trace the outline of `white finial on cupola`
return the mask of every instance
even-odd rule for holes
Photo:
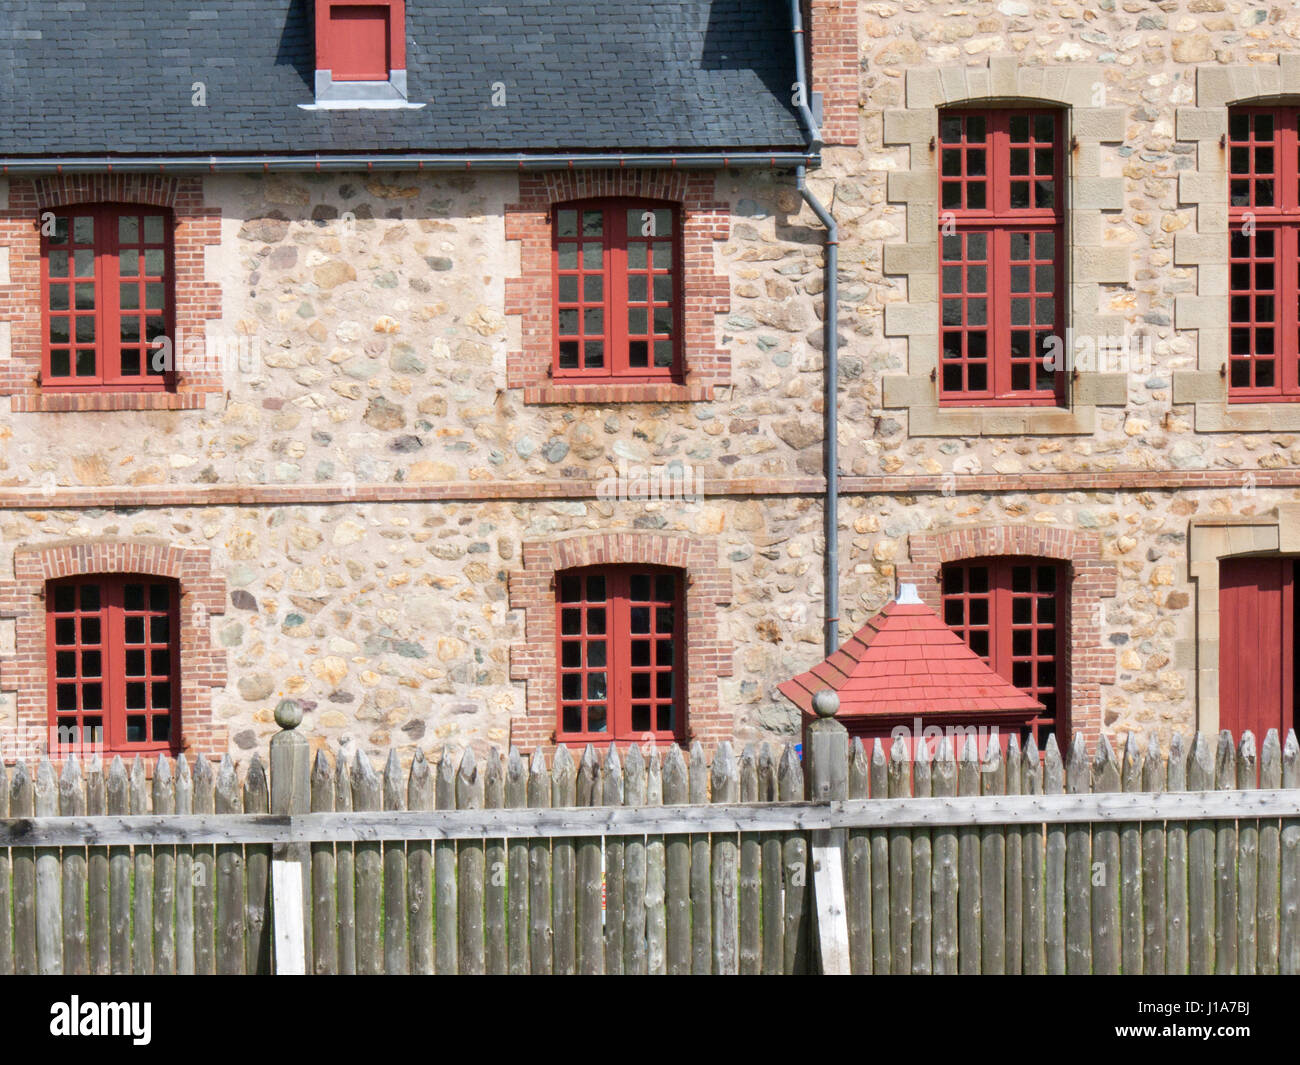
[[[919,597],[917,593],[916,585],[911,583],[900,583],[896,598],[896,602],[900,605],[921,605],[922,601]]]

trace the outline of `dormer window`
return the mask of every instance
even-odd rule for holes
[[[316,0],[316,41],[315,104],[310,106],[322,108],[346,108],[423,106],[407,104],[405,48],[405,0],[378,0],[361,4],[353,0]]]

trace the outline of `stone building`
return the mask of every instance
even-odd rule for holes
[[[776,686],[809,668],[909,582],[1002,675],[1045,705],[1036,734],[1287,727],[1293,722],[1300,503],[1299,179],[1300,15],[1228,0],[948,3],[937,0],[665,0],[652,10],[556,0],[479,9],[421,0],[238,0],[62,5],[14,0],[0,51],[0,389],[11,405],[0,432],[0,728],[7,758],[67,742],[100,741],[108,750],[248,755],[266,744],[277,699],[299,698],[316,742],[385,748],[790,737],[800,718]],[[835,461],[838,559],[827,582],[827,454]],[[828,355],[837,363],[836,411],[825,403]]]

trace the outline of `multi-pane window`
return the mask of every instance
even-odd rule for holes
[[[941,574],[944,621],[998,674],[1043,704],[1045,712],[1030,721],[1026,735],[1033,734],[1041,751],[1049,735],[1068,730],[1068,689],[1064,675],[1068,597],[1065,565],[1052,561],[1011,557],[946,563]]]
[[[44,331],[42,382],[43,389],[133,391],[166,389],[168,374],[154,364],[158,350],[152,341],[172,334],[172,251],[170,217],[166,211],[150,207],[101,205],[63,208],[42,220],[42,288]]]
[[[1228,152],[1229,156],[1230,336],[1228,374],[1229,398],[1251,402],[1300,400],[1300,342],[1297,338],[1300,306],[1297,296],[1297,258],[1300,254],[1300,172],[1297,168],[1297,109],[1234,108],[1229,115]]]
[[[54,732],[54,745],[63,749],[98,749],[109,752],[143,752],[172,750],[177,732],[178,684],[178,591],[174,580],[142,576],[98,576],[52,581],[46,587],[50,725]]]
[[[557,574],[559,725],[556,738],[569,743],[578,740],[671,740],[683,737],[685,680],[683,649],[684,623],[680,574],[673,570],[650,567],[615,567],[572,570]]]
[[[659,204],[614,200],[557,205],[553,220],[555,349],[552,376],[557,379],[641,381],[648,382],[674,378],[679,372],[680,307],[679,300],[680,253],[674,209]]]
[[[938,372],[940,402],[956,405],[1057,405],[1064,401],[1064,373],[1046,360],[1054,352],[1051,337],[1063,342],[1064,240],[1063,154],[1061,114],[1050,110],[978,111],[942,111],[939,121],[941,288],[941,348]]]

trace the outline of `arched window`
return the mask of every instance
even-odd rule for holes
[[[681,376],[681,314],[679,285],[681,254],[676,208],[659,202],[612,199],[558,204],[553,211],[554,303],[555,340],[552,375],[555,380],[597,381],[610,378],[628,383],[672,380]]]
[[[1064,222],[1062,112],[1048,109],[982,110],[951,109],[941,113],[939,123],[941,318],[940,403],[958,405],[1063,405],[1065,373],[1044,361],[1053,354],[1052,339],[1064,344]]]
[[[100,204],[59,208],[42,217],[41,267],[43,322],[41,389],[48,391],[160,391],[169,387],[171,367],[155,366],[153,341],[174,335],[174,273],[171,213],[163,208],[140,205]]]
[[[664,567],[626,566],[576,568],[556,574],[559,721],[555,738],[561,742],[603,741],[680,740],[685,736],[685,679],[683,584],[680,571]]]
[[[46,587],[47,639],[51,751],[117,753],[174,752],[179,731],[179,591],[175,579],[138,575],[96,575],[49,581]]]
[[[1069,684],[1065,669],[1068,634],[1069,593],[1067,564],[1054,560],[1019,557],[995,557],[949,562],[942,567],[943,620],[997,673],[1042,703],[1045,711],[1028,726],[1041,751],[1049,735],[1059,732],[1058,743],[1067,738]]]

